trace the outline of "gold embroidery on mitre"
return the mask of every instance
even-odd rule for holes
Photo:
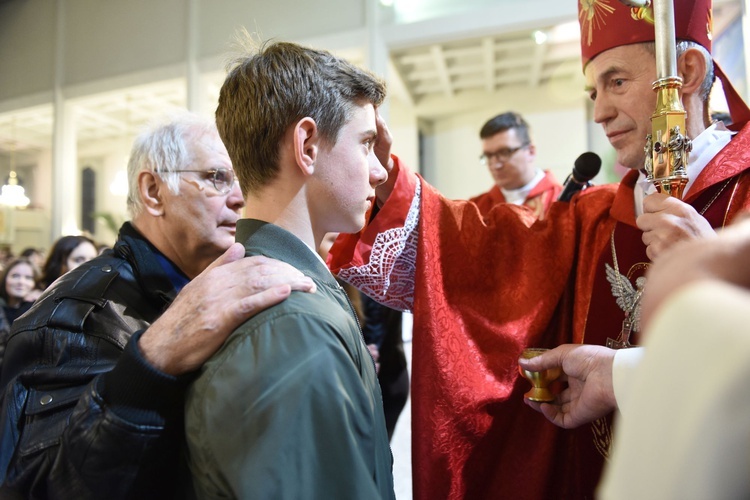
[[[606,25],[605,16],[614,12],[615,8],[609,4],[609,0],[579,0],[580,5],[579,20],[581,27],[581,37],[585,38],[587,46],[591,46],[593,39],[593,29],[600,30]]]
[[[713,34],[713,21],[712,10],[708,8],[707,21],[707,37],[709,41],[711,41],[713,37],[712,32]]]
[[[642,20],[652,25],[655,25],[653,9],[650,5],[649,7],[631,8],[631,17],[637,21]]]

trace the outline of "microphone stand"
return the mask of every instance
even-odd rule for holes
[[[648,9],[653,3],[653,18],[655,30],[656,63],[657,79],[653,84],[653,88],[657,94],[656,108],[651,118],[652,132],[648,137],[645,149],[645,168],[648,180],[654,183],[658,191],[682,199],[684,189],[688,181],[686,170],[689,154],[692,149],[692,142],[686,135],[686,112],[679,97],[679,90],[682,86],[682,79],[677,75],[675,26],[674,19],[674,5],[672,0],[619,0],[624,4],[634,8],[634,14],[643,17],[648,16]]]

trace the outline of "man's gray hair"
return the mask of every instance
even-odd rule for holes
[[[691,48],[697,49],[703,56],[706,63],[706,74],[699,90],[699,96],[703,103],[707,103],[715,80],[715,71],[712,57],[706,48],[696,42],[684,40],[679,40],[676,45],[676,55],[678,58],[686,51]]]
[[[712,57],[708,50],[701,45],[695,42],[687,40],[678,40],[676,44],[676,57],[678,58],[689,49],[697,49],[703,56],[706,63],[706,74],[699,90],[699,96],[702,102],[707,104],[715,79],[715,71]],[[645,46],[650,53],[655,54],[655,42],[646,42]]]
[[[141,131],[134,141],[128,164],[128,175],[129,189],[127,199],[127,208],[131,218],[140,214],[144,207],[138,188],[138,176],[141,171],[148,171],[156,173],[162,178],[173,193],[179,194],[180,178],[178,171],[189,168],[194,158],[190,144],[206,134],[217,133],[215,122],[187,111],[175,111],[151,122]]]

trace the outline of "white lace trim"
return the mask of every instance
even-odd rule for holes
[[[397,310],[409,311],[413,308],[419,221],[420,217],[421,182],[417,180],[414,196],[403,227],[389,229],[377,235],[373,244],[369,262],[361,266],[344,269],[339,272],[338,276],[378,302]]]

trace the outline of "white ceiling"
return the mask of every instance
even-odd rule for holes
[[[491,36],[471,37],[416,46],[404,47],[391,51],[390,67],[395,68],[397,82],[389,82],[389,88],[399,88],[414,105],[424,101],[450,103],[469,93],[485,92],[488,97],[506,87],[522,85],[531,88],[541,88],[557,80],[580,77],[578,28],[575,19],[572,23],[555,26],[543,26],[510,33],[499,33]],[[69,103],[73,110],[79,144],[110,138],[132,136],[142,123],[168,109],[186,106],[186,86],[183,78],[130,88],[75,100]],[[53,128],[53,108],[51,104],[0,115],[0,152],[33,152],[51,148]],[[719,33],[742,12],[740,0],[715,0],[714,13],[715,33]],[[206,98],[215,100],[220,80],[206,85]],[[541,31],[548,39],[543,43],[537,43],[534,36]]]
[[[172,108],[186,107],[186,90],[184,82],[180,80],[170,80],[106,93],[71,101],[69,105],[73,113],[79,143],[133,135],[144,122]],[[53,105],[49,104],[25,109],[11,113],[0,114],[0,151],[10,151],[15,147],[16,152],[36,151],[50,148],[53,129]]]
[[[456,98],[468,92],[480,90],[491,94],[509,86],[524,85],[534,88],[546,85],[552,78],[568,78],[580,73],[580,59],[577,22],[572,21],[573,33],[568,29],[527,30],[515,33],[460,40],[400,50],[391,53],[391,58],[413,101],[417,103],[428,96],[440,96],[446,98]],[[534,33],[549,38],[543,43],[536,43]],[[566,36],[554,34],[567,31]]]

